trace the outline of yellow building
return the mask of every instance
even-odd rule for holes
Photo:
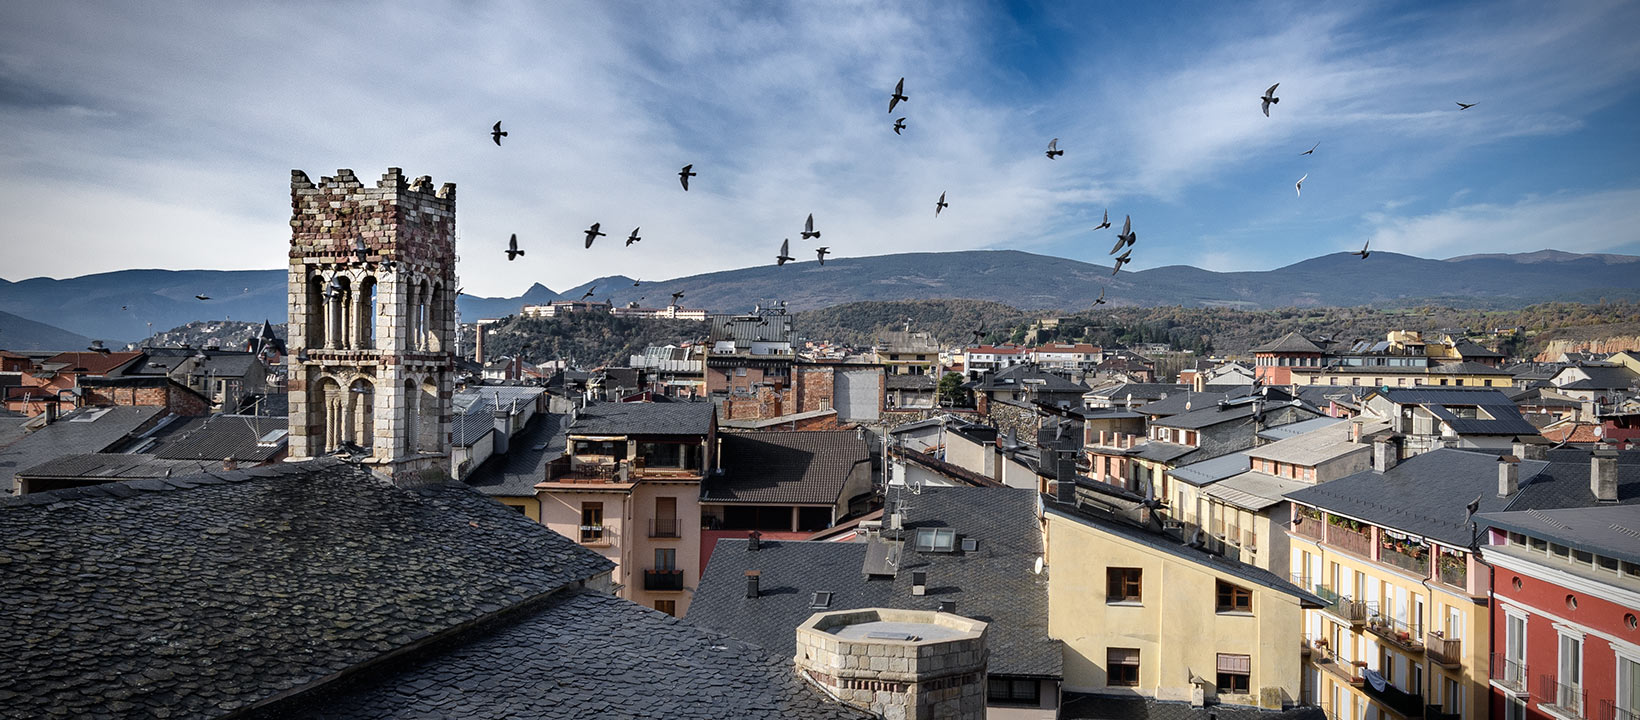
[[[1508,388],[1512,386],[1512,373],[1474,362],[1462,362],[1457,364],[1426,367],[1354,365],[1333,365],[1322,367],[1295,367],[1290,369],[1293,385],[1319,385],[1379,388],[1385,387],[1398,388],[1427,386]]]
[[[1377,456],[1386,466],[1286,494],[1293,504],[1290,542],[1293,579],[1329,601],[1327,607],[1306,613],[1305,634],[1310,653],[1305,689],[1336,720],[1372,720],[1415,717],[1472,720],[1487,718],[1489,651],[1488,575],[1470,551],[1474,533],[1466,518],[1472,498],[1481,511],[1504,506],[1512,493],[1545,463],[1528,461],[1526,469],[1512,456],[1440,448],[1397,463],[1392,455]]]
[[[1301,636],[1304,607],[1319,607],[1323,601],[1274,574],[1188,545],[1176,530],[1167,532],[1141,508],[1109,509],[1121,499],[1096,488],[1083,487],[1074,502],[1044,501],[1044,518],[1049,586],[1049,635],[1064,642],[1064,687],[1068,691],[1279,708],[1300,703],[1302,682]]]

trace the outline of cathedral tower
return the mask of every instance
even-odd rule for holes
[[[407,180],[399,168],[390,168],[373,187],[367,187],[347,168],[315,184],[300,170],[292,170],[292,231],[288,274],[290,460],[301,460],[346,450],[400,483],[412,483],[448,468],[455,317],[455,186],[448,182],[435,191],[430,177]]]

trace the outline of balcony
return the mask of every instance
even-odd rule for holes
[[[1401,541],[1394,541],[1387,539],[1381,544],[1380,561],[1413,574],[1420,578],[1427,578],[1430,574],[1429,550],[1427,546]]]
[[[620,483],[628,482],[629,468],[625,461],[600,462],[575,462],[568,456],[563,456],[548,463],[545,471],[546,481],[554,483],[574,483],[597,484]]]
[[[1528,695],[1527,678],[1527,668],[1523,660],[1509,658],[1503,653],[1493,652],[1490,657],[1490,679],[1494,685],[1506,690],[1518,696]]]
[[[1350,528],[1348,524],[1358,524],[1354,521],[1336,516],[1329,516],[1326,531],[1326,542],[1338,549],[1369,559],[1373,558],[1372,534],[1370,529]]]
[[[596,525],[579,525],[580,543],[589,546],[608,546],[612,544],[614,539],[614,533],[611,527],[600,524]]]
[[[1612,701],[1602,699],[1600,703],[1598,716],[1598,720],[1640,720],[1640,712],[1616,706]]]
[[[1461,720],[1461,714],[1446,712],[1441,705],[1433,704],[1425,705],[1424,720]]]
[[[1328,644],[1318,643],[1313,652],[1316,665],[1326,671],[1354,685],[1361,686],[1365,681],[1361,673],[1364,662],[1360,663],[1342,658]]]
[[[1462,589],[1467,589],[1467,572],[1468,566],[1467,559],[1460,555],[1454,555],[1442,553],[1437,560],[1437,575],[1440,581],[1447,585]]]
[[[1544,710],[1563,717],[1572,718],[1583,718],[1587,692],[1579,685],[1558,682],[1557,677],[1552,675],[1539,675],[1536,696]]]
[[[659,570],[644,570],[644,590],[649,591],[681,591],[683,587],[683,571],[679,569],[663,569]]]
[[[1426,633],[1425,648],[1426,656],[1430,661],[1447,669],[1457,669],[1462,666],[1461,640],[1456,638],[1446,638],[1434,632]]]
[[[1366,628],[1375,635],[1407,652],[1417,653],[1425,650],[1422,643],[1423,633],[1420,626],[1378,613],[1374,613],[1369,616]]]
[[[649,538],[680,538],[682,528],[680,518],[655,518],[650,520]]]
[[[1325,541],[1325,521],[1323,513],[1301,506],[1296,506],[1293,518],[1292,530],[1297,534],[1318,541]]]
[[[1318,585],[1314,587],[1315,593],[1328,603],[1325,610],[1354,627],[1364,626],[1367,617],[1366,606],[1348,597],[1341,595],[1328,586]]]

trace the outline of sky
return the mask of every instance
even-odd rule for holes
[[[1125,216],[1139,236],[1130,269],[1182,264],[1217,270],[1259,270],[1362,246],[1428,257],[1550,249],[1640,254],[1640,19],[1638,2],[1334,3],[504,2],[0,3],[0,278],[69,277],[128,268],[283,268],[289,236],[289,170],[317,177],[348,167],[369,183],[391,166],[457,185],[458,271],[469,294],[512,297],[537,281],[558,291],[612,273],[655,280],[771,262],[784,237],[803,260],[822,244],[841,257],[920,251],[1014,249],[1104,264]],[[889,92],[903,75],[909,100],[888,113]],[[582,230],[595,221],[610,235],[584,250]],[[1265,118],[1258,97],[1277,81],[1279,102]],[[502,252],[514,232],[528,254],[510,263]],[[687,162],[698,174],[684,193],[676,173]],[[798,239],[810,212],[823,239]],[[510,134],[498,148],[488,134],[497,119]],[[1054,137],[1066,154],[1050,161],[1043,152]],[[620,241],[636,226],[643,240],[630,248]],[[1114,228],[1092,230],[1108,209]],[[951,206],[933,216],[942,191]]]

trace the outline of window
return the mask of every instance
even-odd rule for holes
[[[810,609],[827,609],[831,604],[833,593],[829,591],[816,591],[811,596]]]
[[[1463,711],[1462,692],[1459,681],[1449,677],[1442,677],[1442,708],[1444,712],[1456,715],[1461,715]]]
[[[655,609],[666,614],[676,616],[676,600],[655,600],[654,605]]]
[[[580,540],[583,544],[590,543],[601,543],[605,541],[605,529],[603,523],[603,502],[583,502],[581,511]]]
[[[654,569],[661,571],[672,571],[676,569],[676,548],[659,548],[654,551],[655,561]]]
[[[1107,686],[1120,687],[1137,687],[1139,683],[1138,675],[1139,671],[1140,651],[1136,648],[1107,648]]]
[[[521,514],[527,514],[527,510],[526,506],[522,505],[510,505],[510,507],[515,510]]]
[[[915,548],[920,551],[937,552],[952,552],[955,547],[955,530],[947,528],[923,528],[917,530]]]
[[[1109,567],[1107,571],[1107,603],[1139,603],[1142,599],[1141,584],[1142,570],[1138,568],[1127,568]]]
[[[1640,660],[1623,656],[1617,656],[1617,691],[1616,696],[1617,708],[1628,713],[1627,718],[1640,717]]]
[[[1246,694],[1250,693],[1251,656],[1219,653],[1217,657],[1217,679],[1216,690],[1222,694]]]
[[[999,704],[1040,705],[1040,686],[1038,680],[1032,679],[1001,677],[993,675],[988,678],[988,704]]]
[[[1224,581],[1218,581],[1216,588],[1216,611],[1221,613],[1228,612],[1251,612],[1252,591]]]

